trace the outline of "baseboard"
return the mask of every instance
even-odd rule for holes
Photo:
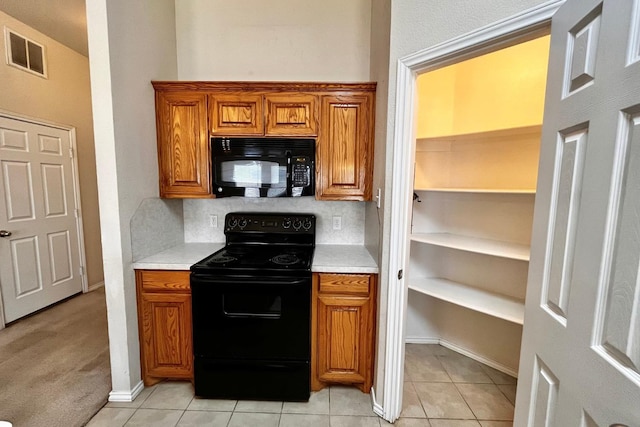
[[[384,418],[384,410],[382,406],[377,402],[375,393],[375,389],[371,386],[370,396],[371,394],[372,406],[373,412],[377,415],[382,418]]]
[[[105,282],[103,281],[92,284],[88,288],[88,292],[91,292],[96,290],[100,288],[105,286]]]
[[[464,355],[470,358],[493,368],[516,378],[518,373],[511,368],[504,365],[491,359],[489,359],[472,351],[446,340],[437,338],[417,337],[405,337],[405,343],[410,344],[439,344],[456,352]]]
[[[405,339],[405,343],[414,344],[438,344],[440,343],[440,339],[436,338],[416,337],[406,337]]]
[[[111,402],[132,402],[140,393],[144,389],[144,385],[141,380],[131,391],[110,391],[108,401]]]
[[[464,355],[468,357],[493,368],[516,378],[517,378],[518,372],[513,370],[513,369],[491,359],[489,359],[470,350],[466,349],[448,341],[441,339],[439,344],[456,352]]]

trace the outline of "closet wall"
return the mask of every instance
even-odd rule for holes
[[[547,36],[418,76],[418,121],[415,160],[415,184],[408,279],[409,295],[407,329],[407,342],[438,342],[513,375],[517,373],[523,319],[534,203],[547,68],[549,40]]]

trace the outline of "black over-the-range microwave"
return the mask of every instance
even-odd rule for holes
[[[253,197],[282,197],[313,196],[315,192],[315,140],[307,138],[281,138],[211,137],[213,193],[218,197],[236,196]]]

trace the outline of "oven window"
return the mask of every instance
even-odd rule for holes
[[[221,178],[223,182],[232,183],[239,187],[286,187],[287,166],[272,161],[250,160],[243,159],[239,160],[221,161]]]
[[[223,296],[223,310],[225,315],[231,317],[246,317],[267,318],[280,319],[282,308],[281,296],[277,295],[260,295],[225,293]]]

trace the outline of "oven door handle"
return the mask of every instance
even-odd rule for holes
[[[274,320],[281,319],[281,315],[278,313],[231,313],[224,311],[224,316],[230,318],[256,318]]]
[[[197,276],[195,281],[217,284],[233,284],[234,286],[238,284],[246,284],[250,285],[257,284],[291,286],[307,285],[311,282],[309,278],[300,278],[285,280],[282,279],[274,280],[268,278],[224,277],[217,276],[215,277],[203,275],[204,276]]]

